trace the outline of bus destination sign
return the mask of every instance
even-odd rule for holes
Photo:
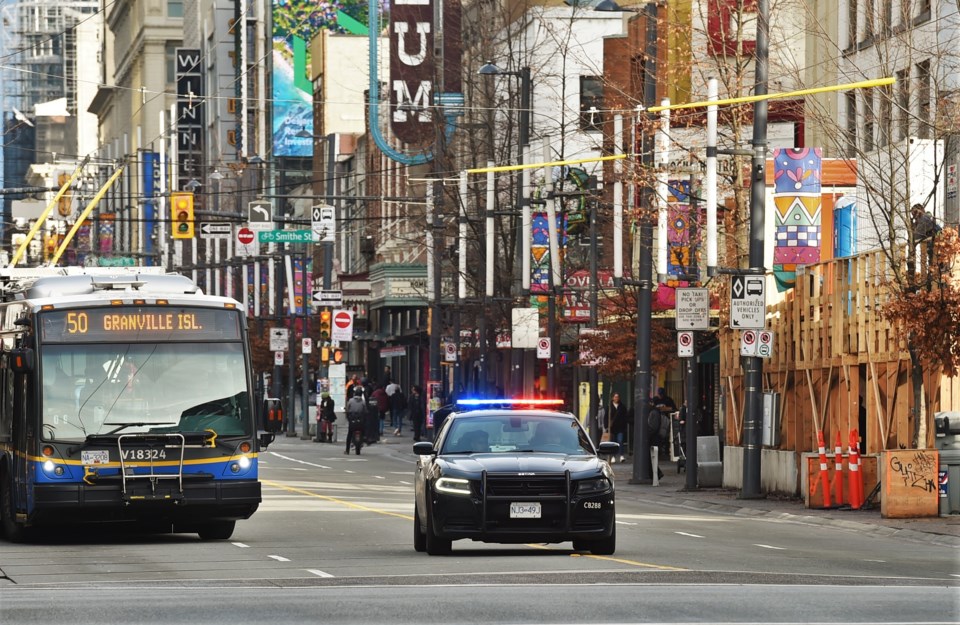
[[[44,313],[41,318],[42,338],[43,342],[148,341],[240,340],[239,321],[237,311],[199,308],[149,307],[110,307],[52,311]]]

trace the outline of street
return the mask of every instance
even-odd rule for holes
[[[569,544],[493,545],[455,541],[451,557],[431,557],[412,550],[413,499],[411,439],[408,434],[364,449],[362,456],[344,455],[342,446],[281,437],[260,456],[265,501],[252,519],[239,523],[231,541],[202,542],[193,534],[150,534],[94,528],[44,530],[31,545],[0,542],[0,621],[12,623],[212,622],[412,622],[515,623],[730,622],[956,622],[960,615],[960,571],[957,548],[804,523],[788,518],[753,518],[647,503],[634,486],[618,483],[618,549],[613,557],[574,552]]]

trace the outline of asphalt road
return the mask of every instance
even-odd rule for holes
[[[618,549],[613,557],[574,552],[569,543],[500,546],[458,541],[451,556],[431,557],[412,548],[413,458],[409,437],[366,448],[361,456],[343,454],[342,446],[280,438],[261,456],[264,503],[250,520],[239,523],[232,540],[204,542],[193,535],[150,534],[106,528],[44,530],[31,544],[0,544],[0,623],[238,623],[269,621],[279,623],[591,623],[692,622],[956,623],[960,618],[960,553],[949,547],[776,518],[753,518],[672,507],[618,496]]]

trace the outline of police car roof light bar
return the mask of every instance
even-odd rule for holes
[[[457,400],[457,405],[471,406],[494,405],[494,406],[511,405],[544,406],[558,406],[563,404],[563,399],[523,398],[467,398]]]

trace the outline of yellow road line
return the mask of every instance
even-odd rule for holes
[[[319,494],[303,489],[288,486],[275,482],[261,479],[261,483],[270,486],[291,492],[308,496],[343,505],[351,508],[400,518],[412,521],[413,515],[407,515],[353,503],[339,498]]]
[[[263,484],[283,490],[312,497],[339,504],[356,509],[401,518],[408,520],[413,520],[413,516],[398,513],[353,503],[339,498],[319,494],[303,489],[287,486],[274,481],[260,480]],[[634,566],[664,570],[684,571],[688,569],[645,563],[631,560],[587,554],[573,553],[570,557],[584,557]],[[526,546],[537,549],[552,550],[549,546],[537,544],[527,544]]]

